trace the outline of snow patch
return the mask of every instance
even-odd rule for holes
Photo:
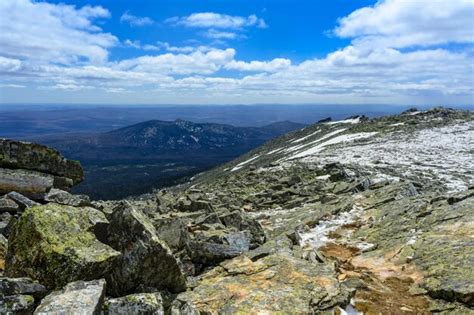
[[[245,161],[238,164],[233,168],[232,168],[231,172],[238,170],[244,166],[245,165],[255,160],[261,156],[259,155],[257,155]]]
[[[356,118],[343,120],[337,121],[329,122],[325,123],[328,125],[341,124],[358,124],[360,121],[360,117],[358,117]]]
[[[341,143],[345,143],[360,139],[369,138],[379,133],[377,132],[363,132],[365,133],[360,133],[348,134],[335,137],[325,142],[319,144],[311,148],[299,153],[292,156],[288,157],[288,159],[292,159],[305,157],[311,155],[313,155],[323,150],[327,146]]]

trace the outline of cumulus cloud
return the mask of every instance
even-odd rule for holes
[[[99,6],[86,6],[79,8],[70,5],[58,4],[51,4],[44,2],[32,2],[28,0],[1,0],[0,5],[0,39],[1,55],[7,58],[26,59],[31,63],[45,63],[52,62],[66,64],[74,63],[84,60],[95,63],[102,63],[108,59],[108,49],[116,44],[117,40],[115,36],[101,31],[100,27],[94,24],[94,20],[111,17],[109,11]]]
[[[127,99],[131,102],[156,102],[157,95],[162,102],[227,103],[287,102],[291,103],[312,102],[339,103],[450,103],[471,101],[474,94],[473,30],[466,16],[472,14],[472,1],[453,1],[447,5],[442,1],[412,1],[392,0],[379,1],[376,5],[357,10],[338,21],[333,33],[337,36],[351,39],[351,43],[345,47],[328,53],[325,57],[305,60],[297,63],[285,58],[266,58],[262,60],[239,60],[235,49],[193,45],[179,46],[164,42],[144,43],[130,39],[124,40],[120,45],[145,51],[139,57],[112,61],[108,59],[109,49],[118,43],[114,36],[103,31],[95,21],[109,17],[110,13],[105,8],[88,6],[80,8],[61,4],[55,5],[42,2],[4,0],[0,2],[0,48],[0,75],[5,89],[7,84],[57,90],[79,96],[81,90],[93,95],[109,97],[110,102]],[[213,13],[200,14],[174,18],[171,23],[199,29],[200,34],[213,34],[215,39],[232,39],[233,33],[240,37],[247,27],[264,27],[264,21],[255,16],[239,17]],[[448,43],[463,43],[454,49]],[[121,98],[113,98],[119,92]]]
[[[154,22],[151,18],[147,17],[141,17],[130,14],[127,10],[127,12],[123,13],[120,19],[120,20],[123,24],[123,22],[129,23],[131,26],[135,26],[139,27],[144,26],[148,26],[154,24]]]
[[[240,29],[246,27],[250,27],[254,26],[260,28],[266,28],[267,25],[263,19],[258,17],[254,14],[247,17],[222,14],[211,12],[203,12],[201,13],[194,13],[188,16],[178,17],[173,17],[166,20],[165,22],[176,25],[179,25],[187,27],[200,28],[232,29]]]
[[[470,0],[445,1],[441,0],[419,0],[415,1],[397,0],[378,1],[374,6],[362,8],[339,20],[339,25],[334,31],[339,37],[354,38],[356,43],[362,43],[366,45],[399,48],[414,46],[426,46],[453,43],[474,43],[473,23],[474,9],[474,1]]]

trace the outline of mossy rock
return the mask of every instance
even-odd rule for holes
[[[79,208],[54,204],[28,208],[15,225],[10,236],[6,264],[6,275],[13,277],[21,277],[26,276],[39,281],[49,288],[56,288],[61,287],[71,281],[96,279],[102,277],[109,272],[114,262],[121,254],[98,240],[93,232],[102,224],[108,223],[105,217],[99,210],[87,207]]]

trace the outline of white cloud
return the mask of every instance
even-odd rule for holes
[[[270,61],[253,61],[249,62],[239,61],[233,60],[225,65],[226,69],[243,71],[266,72],[275,72],[287,69],[291,66],[291,60],[282,58],[277,58]]]
[[[56,5],[43,2],[33,2],[26,0],[1,0],[0,5],[0,45],[1,49],[0,54],[7,58],[26,59],[31,63],[46,63],[51,62],[68,64],[85,60],[96,63],[104,62],[108,56],[108,48],[114,46],[117,40],[113,35],[101,31],[100,27],[93,24],[94,19],[107,18],[111,15],[107,10],[99,6],[86,6],[79,9],[73,6],[61,4]]]
[[[121,22],[125,22],[130,24],[132,26],[137,26],[139,27],[144,26],[148,26],[154,24],[154,22],[151,18],[147,17],[141,17],[130,14],[127,10],[127,12],[123,13],[120,19]]]
[[[189,54],[174,54],[170,53],[154,56],[144,56],[132,59],[124,60],[118,63],[115,68],[125,71],[150,72],[165,74],[211,74],[221,69],[222,67],[233,59],[235,55],[235,50],[230,48],[225,50],[215,49],[206,52],[196,51]]]
[[[170,23],[176,25],[180,25],[188,27],[201,28],[231,29],[237,29],[254,26],[260,28],[266,28],[267,25],[263,19],[259,18],[255,15],[251,15],[247,17],[239,16],[233,16],[229,15],[210,12],[203,12],[201,13],[194,13],[188,16],[180,17],[175,17],[167,19],[165,22]]]
[[[414,46],[426,46],[453,43],[474,43],[473,25],[474,11],[474,1],[468,0],[447,1],[443,0],[418,0],[414,1],[400,0],[386,0],[377,2],[373,7],[364,7],[339,20],[339,25],[335,30],[335,34],[341,37],[355,38],[355,43],[373,47],[387,47],[400,48]]]
[[[21,69],[21,60],[9,58],[4,57],[0,56],[0,73],[5,72],[15,72]]]

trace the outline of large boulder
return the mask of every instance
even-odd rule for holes
[[[84,174],[79,162],[65,159],[59,152],[49,147],[33,143],[3,139],[0,139],[0,167],[14,169],[26,169],[72,179],[75,185],[76,184],[84,180]]]
[[[223,262],[217,267],[202,275],[194,289],[178,295],[172,306],[171,313],[175,315],[182,314],[253,314],[257,310],[263,314],[277,313],[282,314],[313,314],[326,310],[330,310],[338,305],[343,305],[349,301],[349,293],[339,285],[334,268],[330,265],[320,264],[314,264],[283,253],[268,256],[256,261],[251,261],[248,257],[242,256]]]
[[[53,292],[44,298],[39,306],[34,313],[36,315],[64,314],[84,314],[97,315],[101,312],[105,296],[105,291],[106,283],[104,279],[87,282],[81,281],[72,282],[68,284],[61,290]]]
[[[122,252],[122,256],[116,263],[113,271],[108,281],[111,294],[118,296],[125,294],[133,293],[140,286],[161,289],[166,289],[172,292],[179,292],[186,289],[186,278],[178,260],[164,241],[159,238],[157,232],[150,219],[145,216],[142,212],[132,207],[130,203],[126,202],[122,202],[113,212],[110,217],[109,234],[109,244],[118,250]]]
[[[165,315],[164,311],[163,300],[160,293],[141,293],[137,294],[128,295],[123,297],[111,299],[105,302],[104,307],[104,315],[122,315],[137,314],[160,315]]]
[[[54,176],[47,174],[34,171],[18,169],[6,169],[0,168],[0,194],[5,194],[14,191],[20,192],[24,195],[34,199],[42,199],[45,194],[54,186]]]
[[[97,279],[106,275],[112,268],[114,262],[121,254],[98,240],[96,236],[108,223],[103,213],[95,209],[88,207],[81,208],[68,206],[63,206],[51,203],[46,205],[33,207],[26,210],[15,225],[9,237],[9,242],[6,265],[6,275],[14,277],[26,276],[38,280],[49,288],[59,288],[72,281]]]

